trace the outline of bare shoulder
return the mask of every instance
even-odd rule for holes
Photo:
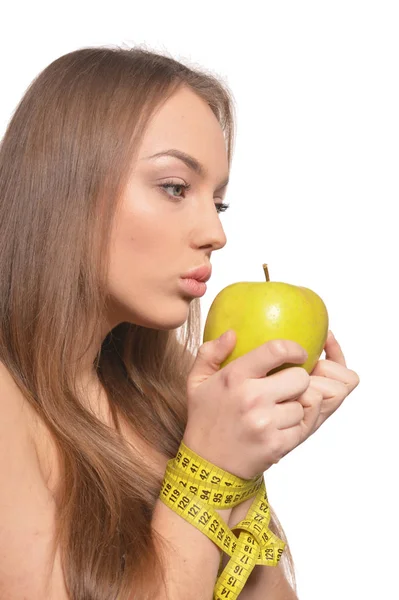
[[[28,597],[33,600],[41,598],[67,600],[59,554],[54,548],[54,539],[56,519],[56,503],[46,484],[46,472],[40,458],[40,449],[37,445],[38,423],[36,413],[23,396],[4,364],[0,363],[0,506],[0,551],[2,558],[0,572],[0,590],[4,597],[20,600]]]
[[[0,427],[1,432],[4,440],[4,436],[11,436],[16,434],[25,436],[26,442],[34,445],[34,435],[38,422],[37,414],[33,407],[25,399],[5,365],[0,360],[0,406],[1,410]]]
[[[26,436],[26,443],[31,444],[43,482],[55,500],[62,475],[62,469],[60,457],[56,441],[53,434],[34,409],[25,399],[8,371],[0,360],[0,412],[6,411],[8,424],[3,418],[3,427],[12,428],[18,424],[19,429],[23,428]],[[160,476],[164,474],[168,458],[159,452],[134,434],[129,426],[120,414],[121,434],[126,440],[134,453],[139,453]],[[109,415],[110,411],[104,404],[108,401],[104,399],[96,414],[97,418],[113,428]]]
[[[0,596],[20,600],[27,598],[31,600],[46,599],[68,600],[59,552],[54,546],[57,512],[57,493],[62,477],[62,468],[57,444],[52,433],[23,395],[5,366],[0,360],[0,507],[0,553],[2,557],[0,568]],[[127,423],[122,425],[122,433],[135,453],[139,453],[145,460],[150,461],[153,470],[163,476],[168,458],[133,435]],[[102,408],[99,412],[98,419],[108,412]]]
[[[25,436],[25,444],[30,446],[32,451],[32,462],[36,462],[40,474],[45,485],[51,487],[55,478],[55,472],[59,464],[56,446],[54,439],[49,430],[40,418],[35,410],[24,397],[8,370],[0,360],[0,405],[2,417],[0,424],[0,431],[6,427],[10,435],[17,428],[19,435]]]

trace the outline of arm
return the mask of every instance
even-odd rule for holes
[[[239,600],[298,600],[297,596],[285,577],[280,563],[277,567],[272,567],[264,565],[256,565],[242,591],[239,596]]]
[[[164,600],[168,598],[175,600],[208,600],[213,597],[213,593],[220,561],[221,551],[211,540],[195,527],[189,523],[158,499],[153,514],[152,525],[156,532],[162,535],[172,545],[170,551],[163,557],[165,562],[165,575],[167,590],[167,596],[164,589],[156,600]],[[232,509],[216,510],[221,517],[228,524]]]
[[[296,594],[285,577],[281,564],[276,567],[272,567],[264,565],[256,565],[250,575],[242,591],[239,595],[239,600],[299,600]],[[250,498],[232,509],[229,521],[229,527],[232,528],[244,519],[254,499]],[[231,557],[225,554],[222,563],[224,568]]]

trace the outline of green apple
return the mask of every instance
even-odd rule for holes
[[[263,265],[266,281],[262,282],[239,282],[231,284],[221,290],[214,299],[207,316],[204,331],[203,342],[215,339],[230,328],[236,332],[236,345],[232,352],[222,364],[221,368],[240,356],[245,354],[270,340],[277,339],[293,340],[298,343],[307,351],[308,357],[305,363],[299,365],[286,363],[272,370],[270,374],[291,366],[302,366],[309,374],[313,370],[323,350],[328,334],[328,314],[323,299],[310,289],[286,283],[270,281],[267,265]]]

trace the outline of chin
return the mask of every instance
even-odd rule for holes
[[[158,291],[155,293],[142,296],[136,297],[129,290],[118,297],[110,292],[107,308],[107,313],[110,318],[109,323],[114,325],[126,322],[148,328],[163,330],[172,330],[181,327],[188,319],[190,303],[194,299],[193,297],[182,293],[174,294],[169,291],[164,293]],[[129,302],[135,297],[135,302]]]
[[[178,305],[168,310],[160,310],[159,308],[152,314],[149,312],[137,314],[137,310],[133,312],[125,309],[123,317],[119,318],[117,323],[126,322],[148,328],[167,331],[176,329],[182,326],[188,320],[189,305],[186,300],[184,303],[180,303],[180,308]]]
[[[176,329],[182,326],[187,321],[188,315],[188,310],[186,310],[184,314],[180,313],[180,315],[172,316],[172,315],[168,318],[158,319],[154,321],[152,325],[145,325],[148,327],[153,327],[151,328],[167,331]]]

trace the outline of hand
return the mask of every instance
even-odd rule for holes
[[[314,411],[316,405],[319,413],[316,420],[308,429],[308,437],[316,431],[328,417],[332,415],[341,405],[346,397],[356,388],[360,381],[358,374],[354,371],[347,368],[345,358],[341,348],[330,330],[324,349],[326,356],[326,360],[319,360],[316,366],[310,374],[310,384],[306,391],[297,399],[303,406],[305,414],[307,410]]]
[[[235,330],[228,330],[226,338],[208,341],[200,347],[187,381],[187,404],[188,418],[183,440],[186,445],[206,460],[241,478],[250,479],[262,473],[305,439],[314,426],[319,414],[319,406],[306,403],[306,412],[298,397],[307,398],[303,395],[309,386],[310,376],[302,367],[290,367],[266,377],[269,371],[285,363],[302,363],[308,358],[303,348],[295,342],[287,340],[274,340],[267,342],[239,357],[220,370],[220,364],[231,354],[236,342]]]
[[[303,441],[318,429],[323,422],[336,411],[343,401],[359,384],[359,378],[356,372],[346,368],[346,362],[341,347],[330,331],[325,346],[326,359],[318,361],[310,376],[310,382],[306,391],[297,398],[304,408],[304,413],[310,411],[316,418],[304,420]],[[234,508],[231,514],[230,527],[234,526],[245,517],[254,499],[250,498]],[[306,426],[310,422],[312,426]]]

